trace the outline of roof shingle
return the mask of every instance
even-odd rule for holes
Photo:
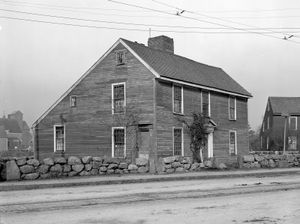
[[[269,101],[274,114],[300,114],[300,97],[269,97]]]
[[[132,42],[128,40],[122,39],[131,49],[135,52],[161,76],[164,77],[187,82],[204,86],[214,88],[248,96],[253,96],[220,68],[211,66],[197,62],[187,58],[178,55],[155,49],[146,46],[142,44],[136,42]]]

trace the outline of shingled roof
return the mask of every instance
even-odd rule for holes
[[[211,66],[197,62],[187,58],[171,53],[164,51],[151,48],[139,43],[130,41],[129,40],[121,39],[123,41],[141,58],[162,77],[183,81],[208,87],[216,88],[217,89],[231,92],[251,97],[252,95],[220,68]]]
[[[300,114],[300,97],[269,97],[269,102],[274,114],[292,114],[290,115],[296,114]]]
[[[22,133],[22,132],[17,121],[13,119],[1,118],[0,119],[0,126],[4,126],[5,131],[6,130],[9,130],[9,132],[14,133]]]

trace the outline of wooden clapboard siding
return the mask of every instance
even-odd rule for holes
[[[192,112],[201,112],[201,89],[193,88],[187,86],[183,86],[184,115],[177,115],[173,113],[172,102],[172,82],[158,82],[157,87],[157,102],[156,106],[157,116],[157,148],[159,156],[169,156],[173,154],[173,140],[172,131],[173,127],[183,127],[181,122],[177,118],[185,119],[188,121],[192,121]],[[236,121],[230,121],[228,111],[228,95],[214,92],[210,92],[211,110],[211,117],[217,124],[217,128],[214,133],[214,156],[222,158],[227,158],[227,162],[231,160],[236,161],[236,156],[229,156],[229,130],[233,130],[237,131],[237,146],[238,154],[242,155],[247,154],[249,150],[248,135],[248,130],[247,99],[241,98],[236,98],[237,116]],[[184,143],[185,155],[191,155],[190,149],[190,138],[186,129],[184,129]]]
[[[112,107],[111,103],[112,97],[112,83],[126,82],[126,96],[127,106],[139,112],[139,120],[145,123],[153,124],[153,74],[144,66],[128,51],[126,51],[126,61],[125,65],[117,66],[116,63],[115,50],[126,49],[120,44],[109,54],[59,103],[45,116],[37,126],[38,130],[38,138],[37,147],[40,157],[45,157],[54,154],[54,146],[53,125],[63,123],[65,124],[66,142],[66,155],[80,155],[111,156],[112,140],[112,126],[124,126],[124,118],[116,115],[112,115]],[[69,99],[71,95],[77,95],[77,107],[71,109]],[[132,148],[131,141],[127,139],[127,155],[129,156]],[[128,139],[131,136],[127,135]]]

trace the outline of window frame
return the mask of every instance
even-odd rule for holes
[[[66,152],[66,131],[65,124],[56,124],[53,126],[54,142],[54,152]],[[59,127],[63,127],[64,133],[64,137],[63,135],[64,141],[64,143],[63,150],[59,151],[61,150],[57,150],[56,137],[56,128]]]
[[[232,156],[237,155],[237,131],[235,130],[229,130],[229,155],[230,155],[234,155]],[[231,142],[230,141],[231,133],[234,133],[235,137],[235,143],[234,154],[231,153],[230,150]]]
[[[126,82],[122,82],[118,83],[112,83],[111,90],[112,88],[111,92],[112,90],[111,94],[112,94],[111,98],[112,100],[111,104],[112,102],[112,114],[125,114],[126,102]],[[124,101],[123,106],[124,110],[123,112],[119,112],[115,113],[114,100],[114,86],[118,86],[119,85],[124,85]]]
[[[183,86],[181,85],[177,85],[173,83],[172,88],[172,104],[173,112],[174,114],[178,114],[183,115],[184,113],[184,106],[183,91]],[[175,109],[175,102],[174,104],[175,98],[175,86],[178,87],[182,88],[181,89],[181,110],[180,112],[176,112]]]
[[[203,92],[207,92],[208,94],[208,115],[206,116],[210,117],[211,115],[211,104],[210,95],[210,91],[206,90],[201,90],[201,112],[203,115]]]
[[[173,127],[172,132],[173,148],[173,156],[178,156],[176,155],[175,154],[175,138],[174,133],[175,135],[175,129],[180,129],[181,131],[181,155],[179,156],[184,156],[184,137],[183,128],[181,127]]]
[[[73,108],[77,107],[77,95],[70,95],[70,107]],[[75,98],[75,104],[73,107],[72,102],[72,98]]]
[[[126,158],[126,127],[112,127],[112,139],[111,137],[112,141],[112,158]],[[115,130],[119,130],[118,129],[124,130],[124,153],[123,157],[116,157],[114,156],[115,150],[114,132]]]
[[[236,101],[236,97],[229,95],[228,98],[228,112],[229,120],[235,121],[237,118],[237,114]],[[232,119],[231,117],[231,107],[230,100],[233,99],[234,101],[234,115],[233,113],[234,117]]]
[[[287,141],[288,145],[288,149],[291,150],[297,150],[297,146],[298,142],[297,136],[293,135],[290,136],[289,135]],[[291,138],[295,138],[295,148],[290,148],[290,145],[293,145],[289,143]]]
[[[115,51],[115,55],[116,65],[119,66],[126,64],[126,55],[125,57],[126,53],[126,50],[124,49],[120,50],[117,50]],[[119,59],[118,61],[119,57],[118,59],[120,52],[123,56],[122,57],[123,59],[121,63],[119,63]]]
[[[289,119],[289,129],[291,130],[295,130],[296,131],[298,129],[297,124],[297,119],[298,121],[297,116],[290,116]],[[295,119],[295,129],[291,129],[291,120],[294,119]]]
[[[266,128],[267,130],[270,129],[270,117],[268,115],[267,120],[267,127]]]

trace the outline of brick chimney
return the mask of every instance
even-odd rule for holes
[[[162,35],[161,36],[153,37],[148,39],[148,47],[155,49],[156,49],[168,52],[174,54],[174,43],[172,38]]]

